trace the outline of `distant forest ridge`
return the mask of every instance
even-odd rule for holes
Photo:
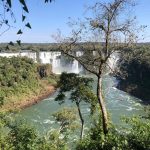
[[[58,43],[23,43],[20,45],[19,45],[16,43],[13,44],[13,45],[9,43],[0,43],[0,52],[13,52],[23,50],[38,51],[59,51],[60,45],[62,44]],[[84,42],[80,43],[77,44],[80,44],[82,47],[87,48],[91,48],[89,47],[94,46],[96,48],[101,48],[99,47],[103,46],[104,43],[103,42],[99,43],[101,42]],[[146,42],[144,43],[137,43],[137,46],[150,46],[150,42]]]

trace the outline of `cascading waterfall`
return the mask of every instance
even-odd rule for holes
[[[76,73],[80,73],[82,71],[82,67],[83,66],[79,65],[79,62],[75,60],[71,61],[67,61],[67,60],[62,54],[61,56],[61,52],[39,52],[39,57],[41,61],[41,63],[46,64],[46,63],[50,64],[48,63],[52,64],[52,72],[57,74],[61,74],[62,72],[66,72],[71,73],[69,72]],[[79,51],[77,51],[76,54],[77,57],[82,56],[83,53]]]
[[[75,60],[73,61],[72,72],[77,73],[81,73],[79,72],[83,71],[83,67],[81,66],[77,60]],[[76,54],[77,57],[79,57],[83,55],[83,52],[79,51],[77,51]]]
[[[52,66],[52,72],[56,74],[61,74],[62,72],[75,73],[80,73],[83,69],[81,65],[80,65],[78,61],[74,60],[67,60],[67,58],[65,56],[61,55],[61,52],[39,52],[37,57],[37,55],[36,52],[26,51],[20,51],[22,52],[12,53],[0,53],[0,56],[5,57],[13,57],[13,56],[17,57],[21,56],[22,57],[27,57],[32,59],[36,62],[39,62],[43,64],[51,64]],[[83,55],[83,53],[79,51],[77,51],[76,53],[76,57],[77,55],[78,57]]]
[[[36,62],[37,57],[36,59],[36,53],[34,52],[26,51],[22,51],[24,52],[20,52],[10,53],[6,52],[2,53],[4,52],[0,53],[1,58],[2,57],[9,57],[7,58],[12,57],[19,57],[19,56],[23,57],[27,57],[32,59]]]
[[[79,65],[77,60],[75,60],[74,59],[71,69],[72,67],[71,72],[75,73],[79,73]]]
[[[116,51],[116,53],[113,53],[108,60],[108,65],[109,65],[107,74],[111,73],[111,72],[115,71],[116,67],[117,67],[117,63],[119,59],[119,55]]]
[[[83,71],[83,67],[81,66],[77,60],[74,60],[68,61],[66,57],[60,54],[62,53],[58,51],[56,52],[53,51],[49,52],[39,52],[38,58],[37,57],[36,52],[26,51],[28,50],[24,51],[23,51],[15,53],[0,53],[0,56],[5,57],[11,57],[16,56],[14,57],[21,56],[21,57],[25,56],[32,59],[36,62],[38,62],[38,59],[40,60],[40,63],[45,64],[51,64],[52,66],[52,72],[56,74],[61,74],[62,72],[75,73],[79,73]],[[109,59],[108,61],[108,65],[110,66],[107,71],[107,75],[108,74],[113,71],[114,71],[115,67],[116,69],[117,62],[119,58],[119,54],[117,53],[113,53]],[[83,55],[83,52],[79,51],[76,51],[76,56],[79,57]],[[95,56],[96,55],[96,51],[93,51],[93,55]]]
[[[19,56],[23,57],[27,57],[32,59],[36,62],[37,62],[36,53],[34,52],[23,52],[19,53]]]
[[[3,57],[9,57],[7,58],[12,57],[14,56],[15,57],[19,56],[19,53],[9,53],[5,52],[3,53],[4,52],[0,53],[0,56]]]
[[[96,51],[93,51],[93,56],[96,56],[97,52],[96,54]]]
[[[60,63],[60,58],[59,57],[61,56],[61,52],[39,52],[39,58],[41,63],[44,64],[51,64],[52,66],[52,72],[55,73],[60,74],[61,73],[60,70],[61,70]]]

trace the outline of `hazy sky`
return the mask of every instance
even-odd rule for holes
[[[68,20],[68,16],[74,19],[81,18],[85,17],[84,16],[85,5],[90,5],[97,1],[95,0],[55,0],[55,2],[47,4],[44,4],[43,0],[27,0],[28,7],[30,12],[27,18],[27,19],[31,24],[32,28],[31,30],[27,29],[24,30],[24,34],[19,38],[23,41],[21,42],[28,42],[32,43],[33,42],[39,43],[55,42],[51,35],[56,33],[59,28],[63,33],[68,34],[70,30],[67,24]],[[150,0],[135,0],[139,3],[138,4],[135,8],[134,12],[137,17],[138,23],[141,24],[146,25],[148,26],[146,30],[145,31],[145,40],[146,42],[150,42]],[[10,30],[1,36],[0,37],[0,42],[5,42],[14,41],[18,39],[19,37],[16,34],[19,28],[23,28],[23,25],[21,21],[21,8],[17,1],[19,0],[14,0],[13,6],[13,10],[17,21]],[[0,29],[0,32],[2,32],[2,29]],[[110,1],[108,0],[102,0],[105,1]]]

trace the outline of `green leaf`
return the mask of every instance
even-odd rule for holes
[[[27,23],[25,26],[31,29],[31,27],[30,23]]]
[[[22,15],[22,22],[25,20],[26,16]]]
[[[19,46],[21,45],[21,40],[18,40],[16,41]]]
[[[25,6],[26,6],[25,0],[19,0],[22,5]]]
[[[10,8],[11,8],[12,4],[11,6],[11,0],[7,0],[7,2]]]
[[[11,40],[9,44],[9,45],[14,46],[14,44]]]
[[[46,3],[50,2],[48,1],[52,2],[52,0],[45,0],[45,4]]]
[[[21,29],[16,33],[18,34],[22,34],[23,32],[22,33]]]
[[[8,24],[8,20],[5,20],[5,24]]]
[[[29,13],[27,6],[24,6],[23,9],[24,10],[28,13]]]
[[[23,10],[25,10],[28,14],[29,12],[27,6],[25,2],[25,0],[19,0],[20,2],[23,6]]]

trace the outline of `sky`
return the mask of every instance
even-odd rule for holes
[[[25,28],[21,37],[17,35],[16,34],[19,29],[23,29],[24,25],[21,21],[22,12],[19,2],[18,4],[18,0],[14,0],[13,3],[13,7],[12,9],[14,13],[16,19],[16,23],[13,23],[13,20],[9,19],[12,23],[12,27],[6,32],[2,35],[0,37],[0,43],[8,42],[13,41],[20,40],[24,43],[49,43],[56,42],[52,37],[52,35],[56,34],[58,29],[60,29],[63,34],[68,35],[70,31],[70,27],[69,29],[67,22],[70,20],[68,18],[76,19],[81,18],[81,19],[85,17],[85,6],[95,4],[96,0],[55,0],[55,2],[44,4],[44,0],[27,0],[27,4],[29,9],[29,14],[27,14],[27,22],[31,22],[30,23],[32,27],[32,30]],[[145,38],[142,42],[150,42],[150,0],[136,0],[138,4],[134,9],[134,12],[137,17],[138,23],[140,25],[147,25],[147,27],[145,30],[144,34]],[[0,33],[5,29],[1,28],[0,28]],[[102,0],[106,2],[111,0]]]

